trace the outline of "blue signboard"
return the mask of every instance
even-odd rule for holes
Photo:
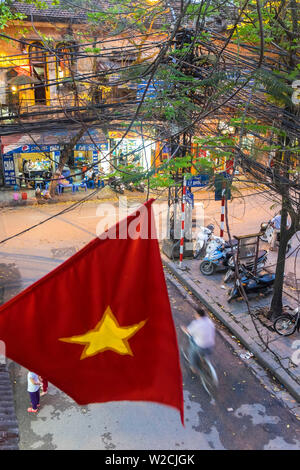
[[[15,171],[14,160],[13,155],[3,155],[3,164],[4,174],[5,184],[8,185],[12,186],[17,184],[16,176]]]
[[[154,98],[156,97],[158,92],[162,87],[164,83],[163,81],[151,81],[150,85],[148,87],[146,95],[147,98]],[[137,86],[137,99],[141,99],[143,95],[148,84],[148,80],[142,80]],[[133,86],[129,88],[136,88],[136,85]]]
[[[190,178],[192,179],[187,180],[186,185],[189,187],[203,187],[209,184],[209,176],[207,175],[199,175],[197,176]]]
[[[194,208],[194,194],[188,190],[186,190],[186,199],[187,203],[188,203],[193,206],[191,207]]]

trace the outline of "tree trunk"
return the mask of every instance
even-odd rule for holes
[[[288,242],[290,237],[287,228],[287,223],[288,213],[286,207],[284,199],[283,201],[281,215],[280,242],[279,246],[277,262],[276,271],[276,276],[274,286],[274,292],[271,304],[269,318],[273,320],[282,314],[283,302],[282,302],[284,279],[285,263],[285,259],[287,248]]]
[[[61,174],[62,171],[65,165],[68,161],[70,152],[73,151],[74,148],[77,143],[85,133],[85,129],[81,128],[78,132],[70,141],[64,148],[61,153],[57,171],[50,183],[49,190],[50,195],[52,198],[55,197],[55,191],[58,183],[58,179],[59,175],[57,173]]]

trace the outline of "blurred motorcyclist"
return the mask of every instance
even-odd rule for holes
[[[207,316],[205,312],[202,308],[197,308],[197,315],[195,315],[195,319],[189,324],[187,328],[181,328],[189,334],[189,343],[188,358],[193,372],[195,373],[197,368],[197,363],[199,355],[202,356],[211,354],[213,351],[215,343],[215,328],[214,324],[211,319]]]

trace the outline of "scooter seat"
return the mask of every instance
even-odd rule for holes
[[[231,246],[229,242],[227,240],[224,245],[225,248],[228,249],[226,248],[231,248]],[[238,242],[238,240],[232,240],[232,245],[233,247],[237,246]]]
[[[264,275],[259,278],[260,280],[260,282],[265,283],[270,283],[273,279],[274,281],[274,274],[266,274]]]

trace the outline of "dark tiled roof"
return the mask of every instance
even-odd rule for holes
[[[25,15],[30,18],[31,14],[35,20],[47,21],[48,20],[65,21],[67,22],[80,23],[85,21],[85,15],[72,10],[65,10],[58,6],[51,5],[51,1],[44,2],[50,6],[46,9],[41,9],[31,4],[26,4],[18,2],[14,2],[13,6],[16,11]]]
[[[18,2],[14,2],[14,7],[17,12],[25,14],[29,19],[32,14],[35,20],[45,21],[49,20],[64,21],[66,22],[81,23],[86,21],[86,16],[83,8],[78,7],[78,9],[65,9],[61,6],[53,6],[51,0],[47,0],[44,2],[48,5],[48,9],[40,9],[34,5],[30,4],[26,4]],[[169,1],[165,0],[164,5],[163,3],[166,13],[166,18],[168,18],[169,22],[174,22],[173,14],[177,15],[180,9],[179,6],[181,4],[180,0],[173,0]],[[104,11],[116,5],[108,0],[100,0],[95,8],[95,11]],[[160,23],[160,21],[156,21],[155,23]],[[172,7],[170,11],[169,5]]]
[[[18,450],[19,434],[18,424],[15,412],[13,395],[11,383],[8,371],[6,365],[0,364],[0,450]]]

